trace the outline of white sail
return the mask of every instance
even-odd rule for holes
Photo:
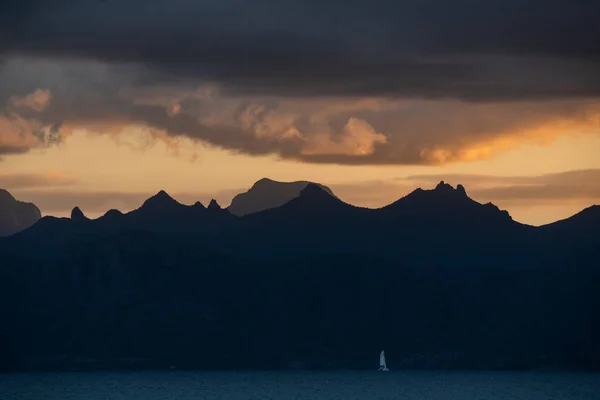
[[[382,371],[388,371],[388,369],[386,363],[385,354],[383,350],[382,350],[380,354],[380,366],[379,370]]]

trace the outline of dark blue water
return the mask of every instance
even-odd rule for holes
[[[0,400],[51,399],[108,399],[112,400],[139,399],[148,400],[197,399],[266,400],[271,399],[294,400],[310,399],[371,400],[397,399],[412,400],[498,400],[502,399],[545,400],[600,400],[600,374],[570,373],[452,372],[311,372],[172,372],[58,373],[0,374]]]

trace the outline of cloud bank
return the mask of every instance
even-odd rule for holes
[[[600,50],[600,31],[596,17],[600,12],[600,4],[586,0],[507,0],[500,2],[425,0],[376,0],[367,2],[354,0],[320,2],[313,0],[252,1],[230,0],[155,0],[150,4],[143,0],[63,0],[48,2],[37,0],[4,1],[0,9],[0,51],[5,54],[26,54],[88,58],[112,62],[133,62],[151,66],[156,70],[171,74],[172,79],[200,78],[220,82],[233,91],[265,91],[269,93],[324,94],[374,96],[385,95],[493,99],[583,95],[598,94],[600,81],[595,68]]]
[[[253,155],[275,154],[283,158],[316,163],[361,164],[437,164],[485,159],[526,143],[546,143],[564,135],[598,134],[600,127],[600,32],[595,16],[600,14],[600,5],[588,0],[512,0],[489,2],[426,0],[397,2],[391,0],[328,2],[289,0],[279,2],[227,0],[197,2],[189,0],[157,0],[150,3],[139,0],[63,0],[52,2],[24,0],[0,4],[0,154],[22,153],[60,141],[78,128],[103,133],[125,132],[129,126],[146,127],[160,140],[184,136],[230,150]]]

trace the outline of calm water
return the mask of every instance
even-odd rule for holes
[[[391,372],[387,373],[347,372],[174,372],[72,373],[0,374],[0,400],[51,399],[141,399],[145,400],[200,399],[265,400],[269,399],[296,400],[308,399],[375,400],[391,399],[440,400],[462,399],[475,400],[523,399],[530,400],[561,400],[600,399],[600,374],[485,372]]]

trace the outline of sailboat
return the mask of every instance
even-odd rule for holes
[[[380,354],[380,364],[379,371],[385,371],[383,372],[389,371],[386,364],[385,354],[383,350],[382,350]]]

